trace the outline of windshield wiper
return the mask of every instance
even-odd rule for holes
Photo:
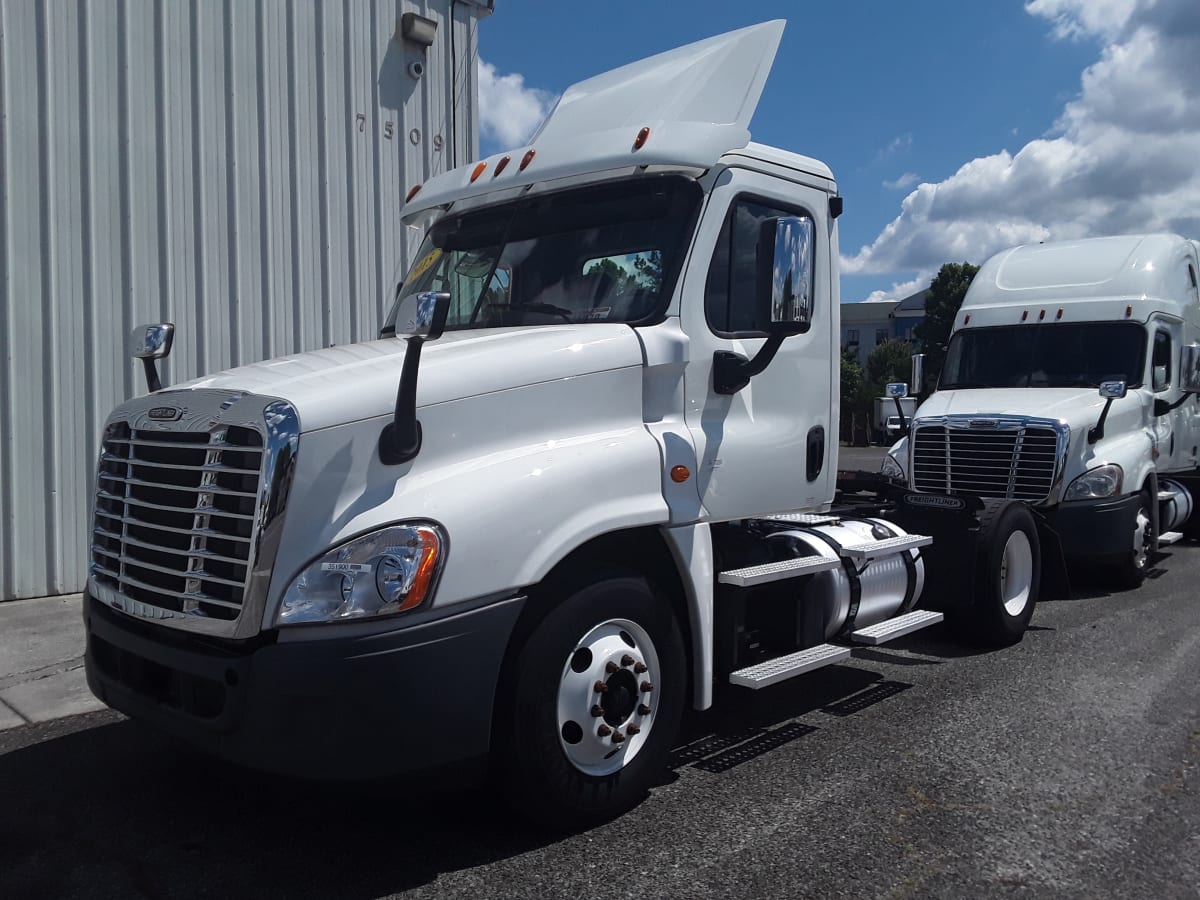
[[[974,389],[989,388],[993,386],[980,382],[953,382],[947,384],[939,385],[937,390],[970,389]]]

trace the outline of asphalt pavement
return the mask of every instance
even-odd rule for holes
[[[0,897],[74,897],[680,897],[1200,897],[1200,618],[1197,614],[1200,546],[1175,546],[1160,558],[1153,576],[1139,591],[1109,592],[1102,582],[1084,587],[1073,599],[1042,603],[1022,644],[990,653],[961,648],[940,625],[883,647],[857,649],[851,661],[758,693],[732,689],[721,709],[691,718],[663,780],[636,810],[609,825],[564,837],[530,830],[484,792],[436,790],[413,784],[350,786],[300,782],[255,774],[199,755],[110,711],[74,716],[0,731]]]

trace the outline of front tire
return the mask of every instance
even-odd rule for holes
[[[1151,496],[1146,490],[1139,494],[1140,502],[1134,520],[1131,551],[1116,566],[1114,575],[1121,588],[1132,589],[1139,587],[1143,582],[1150,567],[1151,553],[1155,543],[1153,509]]]
[[[1030,510],[1021,503],[989,501],[981,516],[975,580],[975,602],[951,619],[956,631],[971,642],[987,646],[1007,646],[1020,640],[1029,625],[1040,591],[1041,571],[1041,550],[1036,523]]]
[[[614,574],[570,591],[535,627],[517,658],[504,744],[502,774],[505,796],[516,811],[540,824],[556,828],[582,827],[615,817],[639,803],[664,768],[679,725],[687,690],[686,663],[682,637],[670,602],[639,575]]]

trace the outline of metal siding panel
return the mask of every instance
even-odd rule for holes
[[[406,187],[473,156],[479,142],[474,98],[475,18],[449,0],[362,0],[242,3],[237,0],[98,0],[63,6],[46,1],[0,0],[0,600],[80,589],[84,583],[92,472],[102,425],[110,408],[145,389],[140,366],[124,357],[127,333],[138,322],[161,319],[177,322],[176,350],[162,369],[165,383],[271,356],[374,337],[411,247],[398,219]],[[406,45],[394,36],[401,12],[411,10],[439,21],[437,42],[427,50]],[[412,79],[407,64],[418,59],[426,66],[421,79]],[[457,123],[451,122],[450,98],[459,98]]]

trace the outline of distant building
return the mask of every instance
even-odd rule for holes
[[[912,330],[924,321],[925,315],[925,305],[929,292],[927,288],[902,299],[893,311],[894,327],[894,335],[897,339],[912,342],[917,340]]]
[[[862,302],[842,303],[841,308],[841,349],[853,351],[859,363],[865,366],[868,355],[877,346],[887,340],[896,339],[912,343],[918,342],[912,330],[924,320],[926,299],[929,291],[925,289],[898,301]]]

